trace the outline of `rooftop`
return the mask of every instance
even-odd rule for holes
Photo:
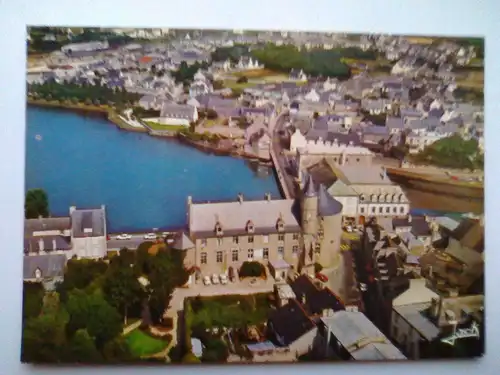
[[[387,185],[393,185],[392,181],[387,177],[384,167],[373,166],[349,165],[344,165],[337,168],[340,173],[339,177],[346,183],[353,185],[364,184]]]
[[[426,339],[430,341],[434,339],[439,336],[440,332],[439,328],[430,321],[423,313],[426,310],[430,307],[430,303],[422,303],[418,304],[414,304],[398,306],[393,307],[395,311]]]
[[[189,213],[190,221],[190,231],[196,236],[208,236],[213,235],[216,224],[219,223],[225,235],[237,234],[245,231],[249,222],[253,223],[254,233],[268,233],[277,231],[278,220],[282,219],[284,226],[284,231],[300,231],[300,226],[297,219],[298,209],[296,201],[292,199],[282,200],[269,200],[247,201],[243,200],[241,201],[217,203],[211,203],[191,204]]]
[[[105,231],[106,223],[105,211],[103,207],[98,209],[75,209],[71,214],[72,236],[76,238],[81,237],[100,237],[106,235]]]
[[[350,311],[339,311],[329,317],[325,317],[321,318],[322,322],[327,326],[329,330],[355,360],[388,360],[407,359],[363,313]]]
[[[36,278],[35,273],[37,269],[40,270],[42,278],[46,278],[61,277],[64,275],[64,270],[67,260],[66,255],[62,254],[50,254],[46,255],[42,255],[24,256],[23,261],[23,279],[31,279]]]

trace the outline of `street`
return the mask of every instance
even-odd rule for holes
[[[387,332],[389,321],[388,312],[386,308],[386,302],[383,296],[380,286],[372,273],[373,272],[372,247],[368,242],[363,241],[363,235],[360,241],[355,241],[351,242],[352,254],[353,254],[358,283],[362,283],[366,285],[366,290],[361,292],[364,305],[365,314],[383,333]]]
[[[284,151],[283,147],[281,143],[281,138],[279,132],[285,130],[284,125],[288,116],[286,112],[282,112],[275,120],[275,124],[271,128],[273,132],[272,147],[279,165],[275,165],[276,173],[280,176],[281,174],[287,186],[288,191],[291,196],[290,198],[294,198],[296,191],[296,184],[294,180],[294,177],[287,173],[288,167],[284,155]]]
[[[147,233],[129,234],[132,239],[124,240],[118,240],[116,237],[121,233],[116,233],[112,234],[109,234],[109,239],[107,242],[107,250],[110,251],[123,249],[121,248],[135,249],[142,243],[146,241],[156,241],[149,239],[144,239],[144,235]]]

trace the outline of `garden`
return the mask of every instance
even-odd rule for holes
[[[265,331],[265,326],[269,313],[273,307],[273,301],[272,294],[266,293],[249,295],[228,295],[209,297],[197,297],[186,299],[184,309],[185,335],[184,344],[185,350],[184,357],[192,352],[191,343],[191,338],[198,338],[204,346],[203,355],[200,361],[207,362],[224,362],[229,355],[229,351],[242,352],[235,347],[234,337],[241,338],[241,332],[250,332],[249,336],[260,339]],[[236,337],[233,332],[237,333]]]
[[[126,335],[126,341],[131,352],[135,357],[140,358],[150,356],[159,353],[167,347],[170,341],[171,337],[169,334],[164,337],[155,337],[148,332],[139,328],[137,328]]]

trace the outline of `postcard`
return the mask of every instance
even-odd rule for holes
[[[175,29],[123,29],[46,26],[27,28],[27,88],[22,361],[35,364],[171,364],[375,361],[472,358],[484,355],[484,39],[337,33]]]

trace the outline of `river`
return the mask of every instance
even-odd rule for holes
[[[51,216],[67,216],[70,206],[74,205],[81,208],[98,207],[102,204],[107,206],[108,232],[149,231],[154,228],[163,229],[182,227],[186,222],[186,197],[191,194],[194,201],[234,200],[240,192],[248,199],[263,199],[266,193],[277,199],[280,195],[274,176],[270,168],[257,167],[241,159],[229,157],[209,155],[172,140],[155,138],[144,134],[121,131],[104,119],[93,116],[85,116],[67,111],[32,107],[27,108],[26,189],[42,188],[48,193]]]

